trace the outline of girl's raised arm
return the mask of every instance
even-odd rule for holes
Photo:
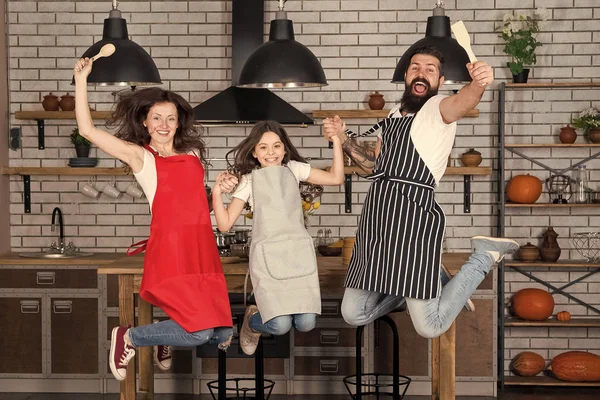
[[[227,208],[225,206],[222,200],[223,189],[220,182],[224,178],[231,180],[236,178],[226,173],[221,173],[217,176],[215,185],[213,186],[212,197],[213,210],[219,231],[225,232],[229,230],[240,216],[245,206],[245,201],[235,197],[233,197],[231,202]]]
[[[326,171],[312,167],[307,181],[312,184],[327,185],[338,185],[342,184],[344,180],[344,176],[343,153],[341,139],[337,136],[333,136],[331,139],[333,143],[333,156],[332,165],[329,171]]]
[[[128,142],[116,137],[109,133],[95,127],[91,115],[88,102],[87,79],[92,69],[92,62],[89,58],[77,60],[74,69],[74,75],[76,87],[76,103],[75,112],[79,133],[103,151],[121,160],[125,163],[129,165],[134,173],[139,172],[143,166],[143,159],[144,155],[142,147],[136,144]]]

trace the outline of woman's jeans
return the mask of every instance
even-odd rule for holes
[[[260,312],[253,314],[250,318],[249,325],[254,331],[278,336],[283,335],[290,331],[291,327],[294,326],[298,331],[307,332],[313,329],[316,324],[316,314],[311,313],[286,315],[275,317],[263,324]]]
[[[219,349],[226,350],[229,344],[233,332],[232,327],[217,327],[194,332],[188,332],[182,328],[179,324],[172,320],[166,320],[157,323],[136,327],[129,329],[129,338],[134,347],[140,347],[160,345],[165,345],[183,347],[195,347],[206,343],[217,344]]]
[[[447,331],[458,315],[467,301],[475,291],[486,275],[494,264],[494,258],[487,253],[473,253],[457,274],[443,287],[440,296],[435,298],[424,300],[384,294],[360,289],[346,288],[343,297],[341,311],[346,322],[356,326],[365,325],[397,308],[405,301],[415,329],[420,335],[426,338],[435,338]]]

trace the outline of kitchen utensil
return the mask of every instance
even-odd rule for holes
[[[214,234],[216,241],[218,249],[229,249],[231,244],[233,243],[234,238],[234,234],[229,232],[221,232],[215,231]]]
[[[110,43],[103,45],[102,47],[97,55],[93,56],[91,59],[92,62],[95,61],[100,58],[104,57],[108,57],[112,55],[115,51],[116,49],[114,45]]]
[[[574,246],[580,255],[584,257],[588,262],[596,263],[600,262],[600,232],[588,232],[584,233],[574,233],[572,240]]]
[[[231,255],[237,257],[245,258],[249,258],[249,248],[250,246],[246,243],[232,243],[230,246]]]
[[[468,55],[470,62],[473,63],[477,61],[477,59],[473,52],[471,48],[470,42],[470,38],[466,28],[462,20],[457,22],[451,26],[452,33],[453,33],[458,43],[464,48]]]
[[[251,234],[251,230],[247,229],[237,229],[233,232],[235,236],[234,239],[234,243],[241,244],[249,243],[248,242]]]

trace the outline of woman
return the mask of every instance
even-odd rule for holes
[[[138,346],[155,346],[155,360],[163,370],[171,364],[169,346],[196,346],[209,342],[217,343],[219,348],[225,350],[230,343],[232,332],[232,320],[226,284],[211,224],[207,199],[203,181],[204,143],[193,125],[193,109],[182,97],[172,92],[158,88],[151,88],[135,91],[118,102],[111,123],[117,129],[114,136],[94,126],[89,109],[87,94],[87,79],[92,69],[92,61],[88,58],[78,60],[74,69],[76,88],[76,118],[80,134],[89,140],[102,150],[129,165],[148,198],[152,214],[150,236],[134,254],[145,249],[144,272],[140,292],[142,298],[167,313],[171,319],[153,324],[134,328],[115,327],[112,332],[109,364],[115,378],[123,381],[126,377],[126,367]]]

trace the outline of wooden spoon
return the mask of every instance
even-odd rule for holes
[[[457,22],[451,26],[451,30],[460,46],[464,48],[467,53],[471,63],[477,62],[477,59],[473,52],[471,48],[470,42],[470,38],[466,28],[462,20]]]
[[[103,45],[98,54],[91,58],[92,63],[93,62],[102,57],[108,57],[112,55],[115,51],[116,49],[114,45],[110,43]]]

